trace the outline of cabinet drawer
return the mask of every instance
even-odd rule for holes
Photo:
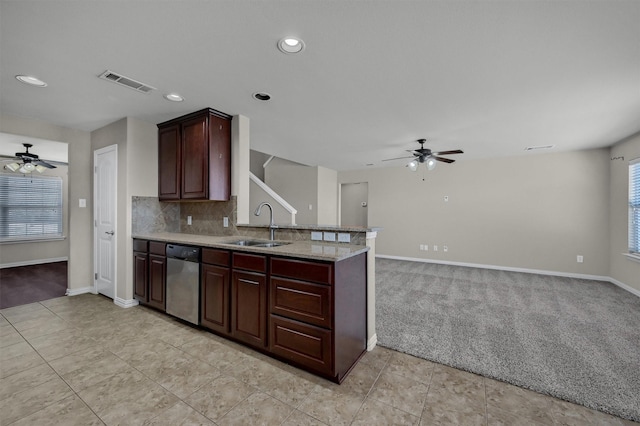
[[[166,243],[162,242],[156,242],[152,241],[150,242],[149,243],[149,253],[154,254],[165,256],[166,256]]]
[[[282,316],[313,324],[321,327],[332,328],[332,310],[331,287],[324,285],[315,284],[283,278],[275,277],[270,278],[270,313]]]
[[[265,273],[267,265],[266,256],[243,253],[233,252],[233,268]]]
[[[133,242],[133,251],[145,253],[149,252],[148,251],[148,242],[149,241],[145,240],[134,239]]]
[[[226,250],[222,250],[214,249],[202,248],[202,263],[218,265],[223,266],[230,266],[230,252]]]
[[[269,348],[272,353],[300,364],[321,373],[333,375],[332,344],[332,338],[331,331],[273,315],[270,315],[270,323]]]
[[[326,284],[333,284],[333,263],[328,263],[316,262],[275,257],[271,259],[271,274],[285,277]]]

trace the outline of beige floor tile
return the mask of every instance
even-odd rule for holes
[[[73,395],[72,390],[60,379],[57,377],[39,385],[14,394],[0,402],[0,424],[9,424],[24,417],[28,416],[61,400]]]
[[[246,399],[237,405],[223,417],[215,422],[222,426],[230,425],[252,425],[275,426],[280,425],[289,415],[293,410],[293,408],[279,401],[268,395],[261,392],[255,392]]]
[[[25,342],[25,340],[20,333],[19,333],[11,326],[8,327],[0,327],[0,351],[2,347],[13,345],[17,343]]]
[[[50,361],[49,364],[59,375],[63,376],[67,374],[83,367],[110,354],[114,355],[100,346],[96,346]]]
[[[466,414],[481,413],[484,417],[486,404],[484,383],[481,377],[462,372],[457,373],[457,371],[448,367],[439,366],[434,373],[432,381],[428,393],[425,407],[438,409],[435,412],[443,411]]]
[[[552,424],[553,420],[551,413],[551,405],[550,398],[535,392],[504,383],[493,380],[485,379],[486,391],[487,413],[492,415],[492,408],[496,408],[518,416],[519,418],[546,424]]]
[[[144,423],[145,426],[215,426],[215,423],[205,417],[183,402],[181,401]]]
[[[494,407],[487,407],[487,426],[508,426],[524,424],[534,426],[545,426],[554,424],[553,422],[549,423],[543,423],[523,417],[519,415],[501,410]]]
[[[326,426],[327,424],[302,412],[298,410],[294,410],[289,416],[282,424],[282,426]]]
[[[419,425],[420,417],[416,416],[395,408],[376,400],[371,399],[367,399],[362,406],[351,424],[364,426],[375,425]]]
[[[48,310],[45,306],[40,303],[36,302],[30,304],[7,308],[0,310],[0,314],[4,317],[11,323],[15,323],[27,320],[34,318],[37,318],[38,312],[48,312]]]
[[[210,383],[202,387],[184,400],[189,405],[208,418],[216,422],[243,400],[253,393],[257,391],[257,389],[237,379],[223,375],[214,380]]]
[[[75,392],[77,392],[97,384],[119,373],[133,372],[133,368],[123,361],[111,353],[105,353],[100,357],[78,362],[77,368],[62,375],[63,378]]]
[[[271,361],[267,361],[259,357],[244,355],[246,358],[245,362],[232,365],[224,370],[226,374],[231,375],[254,387],[259,387],[266,384],[274,377],[282,372],[282,368],[279,368],[275,362]]]
[[[27,390],[59,377],[51,367],[46,364],[42,364],[37,366],[0,379],[0,400],[6,399],[17,393]]]
[[[369,397],[419,417],[422,412],[428,392],[428,386],[420,382],[395,374],[383,371],[376,383]]]
[[[620,418],[568,402],[553,398],[549,398],[551,406],[551,416],[556,423],[569,426],[621,426],[625,423]]]
[[[12,424],[11,426],[31,426],[36,425],[59,426],[102,426],[104,424],[87,406],[82,400],[75,395],[73,395],[52,404]]]
[[[386,367],[385,371],[403,376],[420,382],[427,385],[430,383],[435,364],[429,361],[406,354],[397,352],[390,358]]]
[[[87,336],[76,330],[67,330],[45,335],[29,340],[29,342],[46,361],[51,361],[70,354],[93,348],[96,344],[95,340]]]
[[[150,378],[177,396],[183,399],[195,392],[201,387],[211,382],[221,375],[219,370],[202,361],[192,358],[188,354],[185,353],[172,359],[164,359],[147,367],[138,369]]]
[[[3,378],[45,363],[44,359],[34,350],[27,343],[23,344],[29,349],[24,353],[16,356],[3,359],[0,359],[0,378]],[[2,358],[2,354],[3,350],[9,347],[7,347],[0,349],[0,358]],[[12,346],[23,345],[22,342]]]
[[[484,387],[484,378],[478,375],[460,370],[455,369],[447,366],[436,364],[434,368],[432,377],[431,384],[437,386],[444,386],[450,388],[455,391],[459,387],[468,387],[471,385],[475,385],[479,387]]]
[[[483,426],[487,424],[486,418],[483,407],[477,411],[464,410],[462,411],[453,411],[445,409],[440,406],[431,406],[427,405],[424,410],[420,421],[420,426],[442,426],[449,425],[472,426]],[[522,423],[517,422],[512,425],[518,425]]]
[[[19,332],[27,339],[70,328],[73,328],[70,323],[60,318],[48,310],[38,311],[29,314],[30,318],[26,318],[19,322],[11,322],[16,329]]]
[[[316,387],[316,382],[292,373],[288,371],[284,370],[274,376],[267,382],[259,386],[260,390],[285,403],[293,407],[297,407]]]
[[[384,368],[389,360],[395,352],[389,349],[380,346],[376,346],[373,350],[366,352],[359,362],[367,364],[380,371]]]
[[[222,372],[226,374],[231,374],[234,369],[240,371],[246,368],[247,364],[251,361],[250,357],[244,353],[239,351],[233,346],[226,343],[217,341],[212,339],[204,340],[197,338],[180,346],[181,349],[193,356],[200,359],[217,368]]]
[[[11,326],[10,322],[3,316],[0,313],[0,327],[2,327]]]
[[[334,389],[320,385],[317,385],[307,398],[298,406],[298,410],[327,424],[336,425],[349,425],[362,405],[364,398],[363,396],[355,396],[334,391]]]

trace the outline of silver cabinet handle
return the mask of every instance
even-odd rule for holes
[[[114,235],[114,231],[105,231],[105,233],[110,235],[112,236]]]

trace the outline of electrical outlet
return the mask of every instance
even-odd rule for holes
[[[420,244],[419,248],[422,252],[424,249],[424,244]]]
[[[335,233],[331,232],[324,232],[324,240],[326,241],[330,241],[335,242],[336,238]]]
[[[311,240],[316,241],[321,241],[323,238],[323,233],[321,232],[312,231],[311,234]]]
[[[584,260],[582,255],[577,255],[577,263],[583,263]]]
[[[433,248],[434,251],[438,251],[438,246],[436,245],[434,245]]]
[[[346,243],[350,243],[350,234],[348,233],[338,233],[338,242]]]
[[[187,225],[192,225],[192,216],[188,215],[190,216],[187,216]]]
[[[449,201],[449,196],[445,195],[444,197],[444,201],[447,202]]]
[[[229,227],[229,218],[227,217],[223,217],[223,227]]]
[[[448,246],[444,245],[446,246],[443,246],[443,250],[444,252],[448,252]]]

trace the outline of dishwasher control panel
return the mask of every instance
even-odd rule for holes
[[[166,249],[166,254],[168,258],[175,258],[191,262],[199,262],[200,258],[200,249],[198,248],[186,246],[167,244]]]

